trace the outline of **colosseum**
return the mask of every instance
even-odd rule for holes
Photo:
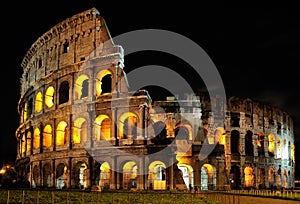
[[[18,108],[20,116],[20,122],[16,132],[18,143],[16,163],[18,181],[29,181],[31,188],[81,189],[107,189],[166,190],[185,189],[196,186],[200,191],[257,188],[292,188],[294,184],[295,164],[293,120],[286,112],[263,102],[232,96],[220,104],[217,97],[210,99],[204,94],[187,94],[185,98],[180,99],[170,95],[163,100],[154,100],[147,90],[143,89],[132,92],[128,90],[128,83],[124,69],[124,52],[121,45],[115,45],[104,20],[95,7],[75,15],[57,24],[37,39],[28,50],[21,64],[23,70]],[[220,127],[215,127],[214,122],[218,119],[211,112],[212,107],[217,107],[219,111],[224,111],[224,121]],[[199,152],[209,146],[211,150],[204,159],[199,159]]]

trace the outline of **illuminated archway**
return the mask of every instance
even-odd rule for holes
[[[148,173],[149,188],[155,190],[165,190],[166,188],[166,176],[167,178],[166,171],[166,166],[163,162],[159,161],[153,161],[149,166],[149,175]]]
[[[78,144],[82,142],[86,142],[87,140],[87,123],[85,119],[86,118],[77,118],[74,122],[73,128],[73,132],[72,136],[73,142],[74,144]]]
[[[66,130],[67,124],[65,121],[60,121],[57,126],[56,133],[56,145],[62,145],[66,144],[67,140],[67,134]]]
[[[54,93],[54,88],[53,86],[49,86],[46,91],[45,94],[45,104],[47,108],[51,108],[54,104],[54,97],[53,99]]]
[[[100,186],[101,189],[109,189],[110,179],[110,166],[108,162],[105,162],[101,164],[99,168],[100,171],[98,177],[96,179],[96,185]]]
[[[218,143],[222,145],[226,145],[226,132],[224,128],[222,127],[217,127],[214,134],[214,143]]]
[[[201,168],[201,180],[200,184],[201,186],[201,190],[215,190],[216,188],[216,169],[213,165],[209,164],[204,164]]]
[[[123,189],[126,189],[137,188],[137,171],[138,171],[136,163],[133,161],[129,161],[125,163],[123,167],[123,175],[122,179]]]
[[[39,128],[35,128],[34,132],[33,143],[33,148],[36,149],[40,148],[40,132]]]
[[[110,119],[107,115],[100,115],[95,119],[94,126],[94,131],[95,139],[96,141],[105,140],[110,140],[110,135],[111,127],[110,129],[111,124]]]
[[[254,173],[253,168],[248,166],[248,168],[247,166],[244,170],[244,187],[249,188],[254,186]]]
[[[112,88],[111,81],[112,73],[108,70],[102,70],[97,74],[96,81],[96,96],[100,96],[102,94],[111,92]],[[109,79],[110,77],[110,81]]]
[[[122,114],[119,119],[119,135],[120,139],[123,139],[136,138],[137,134],[137,118],[136,114],[135,114],[131,112],[127,112],[123,114]]]
[[[273,134],[269,134],[268,137],[268,143],[269,141],[268,150],[270,155],[274,155],[275,145],[275,136]]]
[[[258,134],[257,143],[258,154],[260,155],[264,155],[264,145],[265,147],[264,142],[265,138],[263,137],[265,137],[263,132],[259,132]]]
[[[88,96],[88,87],[89,89],[88,76],[86,75],[81,75],[76,79],[74,91],[75,91],[75,99],[80,99]]]
[[[275,181],[274,176],[275,176],[274,172],[275,173],[273,168],[270,168],[268,172],[268,180],[270,187],[274,186]]]
[[[191,166],[187,164],[180,163],[177,165],[178,167],[182,172],[183,179],[188,190],[190,185],[193,187],[194,185],[194,177],[193,170],[192,166]]]
[[[31,132],[29,131],[27,132],[26,141],[26,150],[29,155],[31,151],[31,139],[32,141]]]
[[[26,146],[26,137],[24,133],[21,140],[21,152],[22,156],[25,156]]]
[[[45,126],[43,132],[43,146],[46,147],[50,147],[52,144],[52,129],[51,124],[50,126],[49,124]]]
[[[74,176],[74,180],[76,187],[80,189],[84,189],[86,188],[88,184],[87,175],[87,164],[83,162],[78,162],[74,167],[74,172],[73,170]]]
[[[39,92],[36,94],[35,105],[35,110],[37,113],[41,112],[42,108],[42,104],[43,102],[42,98],[42,94],[43,93]]]
[[[66,166],[62,163],[61,163],[57,166],[56,171],[56,188],[59,189],[65,188],[67,184],[67,166]]]
[[[186,120],[181,121],[180,123],[176,124],[175,129],[175,136],[177,139],[192,140],[193,138],[193,133],[191,124]]]

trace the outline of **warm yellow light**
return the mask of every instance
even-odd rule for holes
[[[34,149],[38,149],[40,146],[40,132],[39,128],[35,128],[34,133],[33,143],[33,147]]]
[[[26,138],[24,134],[22,137],[21,144],[21,150],[22,154],[25,153],[26,142]]]
[[[224,128],[220,127],[218,127],[217,129],[216,127],[215,136],[215,143],[217,142],[222,145],[225,145],[226,143],[226,132]]]
[[[275,138],[273,134],[271,134],[268,136],[269,144],[268,151],[272,153],[274,153],[275,143]]]
[[[246,187],[250,187],[254,185],[254,180],[253,169],[251,167],[247,167],[244,169],[245,179],[245,185]]]
[[[52,129],[51,125],[46,125],[43,132],[43,139],[44,137],[43,142],[43,146],[48,147],[50,147],[52,144]]]
[[[49,86],[46,91],[45,96],[45,103],[48,108],[51,108],[54,104],[53,98],[54,92],[54,88],[53,86]]]
[[[81,137],[84,143],[85,142],[87,141],[87,135],[86,120],[83,118],[78,118],[74,121],[73,134],[73,141],[76,145],[77,144],[81,142]]]
[[[5,169],[1,169],[0,172],[0,174],[5,174],[6,172],[6,170]]]
[[[102,90],[101,85],[102,87],[102,82],[101,82],[103,77],[107,75],[112,75],[110,71],[108,70],[104,70],[100,71],[97,75],[96,80],[96,96],[100,96],[102,94]]]
[[[80,99],[82,95],[83,82],[86,80],[88,80],[88,76],[86,75],[80,75],[77,79],[75,83],[75,97],[76,99]]]
[[[42,100],[43,102],[42,97],[42,93],[40,92],[38,92],[36,96],[35,104],[35,108],[36,112],[41,112],[42,108]]]
[[[28,153],[31,149],[31,134],[30,130],[27,134],[27,139],[26,137],[27,141],[27,149],[26,147]]]
[[[27,104],[24,105],[23,116],[23,121],[26,121],[27,119]]]
[[[136,126],[137,121],[137,117],[134,113],[130,112],[127,112],[123,114],[119,119],[120,123],[119,121],[119,127],[118,125],[119,131],[119,135],[120,139],[122,139],[126,137],[125,133],[124,132],[124,128],[125,120],[128,119],[128,127],[129,125],[128,129],[131,129],[135,127],[133,126]]]
[[[110,118],[106,115],[100,115],[95,119],[94,128],[94,136],[95,140],[99,141],[101,140],[102,126],[101,126],[103,121],[106,119],[108,119]],[[109,137],[110,139],[110,134]]]
[[[131,179],[132,179],[136,178],[137,174],[137,167],[135,162],[131,161],[130,161],[126,163],[123,168],[123,173],[127,174],[125,173],[129,174]]]
[[[64,121],[60,121],[57,126],[56,133],[56,144],[59,145],[64,145],[66,143],[67,139],[66,131],[67,123]]]

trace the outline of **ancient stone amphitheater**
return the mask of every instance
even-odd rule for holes
[[[277,108],[264,103],[246,98],[229,97],[224,104],[220,104],[217,97],[210,99],[203,94],[188,95],[183,100],[172,96],[160,101],[154,101],[146,90],[129,91],[124,70],[124,55],[122,46],[114,44],[105,22],[95,7],[75,15],[57,24],[37,39],[28,50],[22,62],[23,74],[21,78],[21,95],[18,105],[20,116],[20,124],[16,131],[18,146],[16,166],[19,181],[29,180],[31,188],[47,187],[60,189],[65,188],[90,189],[135,189],[139,190],[150,189],[159,190],[185,189],[189,187],[196,187],[200,190],[215,190],[249,188],[291,188],[294,184],[295,166],[293,121],[287,113]],[[220,111],[224,111],[224,124],[214,128],[215,115],[211,114],[211,107],[218,107]],[[204,159],[199,159],[199,152],[209,146],[211,150]]]

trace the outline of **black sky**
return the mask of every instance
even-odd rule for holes
[[[233,95],[265,101],[286,111],[293,117],[295,125],[295,137],[297,148],[297,162],[300,158],[299,154],[300,144],[300,106],[298,101],[300,94],[298,90],[300,77],[298,69],[300,64],[300,14],[297,9],[279,8],[230,8],[219,5],[209,5],[209,7],[197,4],[172,1],[168,5],[153,1],[139,1],[135,4],[131,1],[71,0],[64,0],[54,1],[11,1],[1,6],[2,28],[2,58],[1,83],[2,91],[1,101],[3,105],[2,126],[0,134],[1,142],[1,160],[14,160],[16,149],[14,136],[18,123],[17,105],[19,97],[19,81],[22,71],[20,64],[26,52],[37,38],[61,21],[77,13],[93,7],[97,8],[106,21],[109,31],[113,37],[123,33],[139,29],[151,28],[169,30],[185,36],[194,41],[205,50],[215,64],[223,80],[227,95]],[[167,65],[166,61],[154,54],[147,54],[125,58],[125,69],[156,63],[157,64]]]

